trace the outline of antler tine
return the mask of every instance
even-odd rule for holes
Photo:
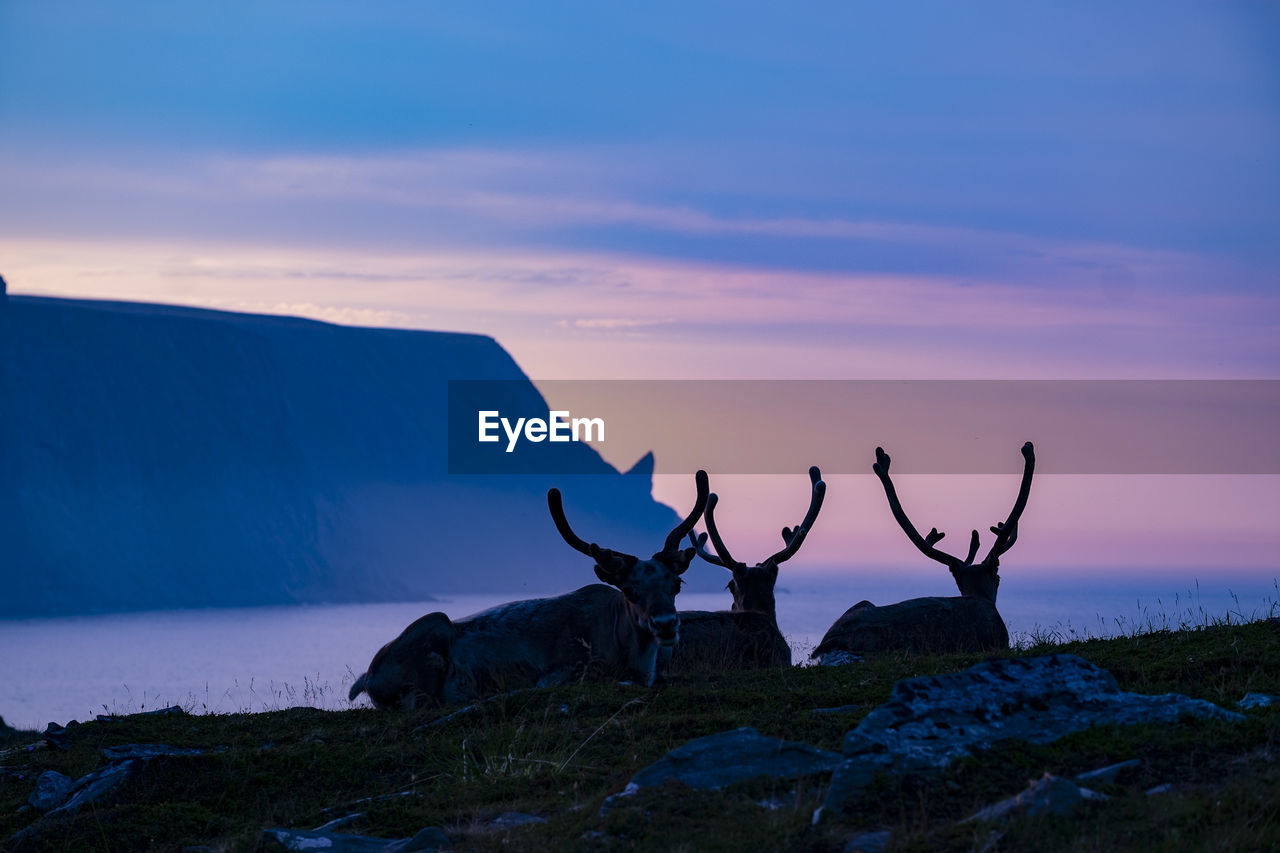
[[[979,532],[973,529],[968,552],[964,562],[965,565],[970,565],[976,556],[979,546]]]
[[[690,543],[695,549],[698,556],[705,561],[723,568],[729,568],[719,557],[707,551],[705,547],[707,540],[708,533],[696,534],[691,531],[688,536]]]
[[[707,502],[704,518],[710,538],[721,565],[729,569],[739,564],[731,555],[720,534],[714,518],[714,510],[718,502],[718,495],[712,493]]]
[[[807,513],[800,525],[789,531],[785,527],[782,534],[787,547],[773,555],[766,561],[779,564],[793,556],[800,548],[819,513],[825,496],[826,484],[821,479],[821,474],[818,466],[812,466],[809,470],[809,476],[812,484],[811,501]]]
[[[1035,464],[1034,445],[1028,440],[1020,449],[1024,459],[1024,471],[1015,503],[1006,521],[999,523],[990,529],[996,534],[996,540],[986,559],[997,558],[1009,550],[1017,539],[1018,523],[1028,500]]]
[[[595,557],[600,548],[593,543],[587,543],[577,536],[570,526],[564,513],[561,493],[558,488],[550,488],[547,496],[549,509],[557,530],[565,541],[574,549],[586,555]]]
[[[693,528],[705,510],[709,497],[709,489],[708,476],[705,470],[699,470],[695,476],[697,495],[695,506],[682,522],[669,533],[661,553],[673,553],[679,549],[681,542]]]
[[[873,465],[873,470],[882,482],[893,516],[913,544],[925,555],[954,569],[962,568],[965,564],[955,557],[932,546],[946,535],[933,528],[925,538],[921,536],[905,514],[889,476],[890,456],[880,447],[876,447],[877,462]]]

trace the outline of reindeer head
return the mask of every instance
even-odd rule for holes
[[[560,534],[569,545],[595,561],[595,571],[600,580],[621,590],[637,626],[663,646],[674,646],[678,639],[679,620],[674,600],[682,584],[681,576],[687,569],[695,553],[695,548],[680,549],[680,543],[692,529],[707,505],[709,489],[706,471],[698,471],[696,477],[697,497],[693,511],[668,534],[662,549],[646,560],[583,541],[573,532],[564,514],[560,491],[552,487],[548,493],[549,510]]]
[[[714,509],[718,502],[718,496],[712,493],[708,499],[705,515],[708,532],[697,536],[690,532],[690,540],[703,560],[730,570],[732,576],[727,585],[733,597],[732,610],[736,612],[751,611],[776,616],[775,588],[779,565],[795,554],[801,546],[820,510],[825,494],[825,484],[821,479],[820,470],[815,466],[808,470],[812,485],[810,506],[804,520],[795,528],[784,527],[781,532],[785,548],[753,566],[735,560],[728,550],[715,524]],[[711,555],[704,549],[709,534],[716,553]]]
[[[1024,460],[1024,470],[1019,492],[1012,510],[1006,521],[998,523],[989,529],[997,536],[989,552],[980,563],[974,563],[979,547],[979,531],[972,530],[969,548],[965,559],[961,560],[934,547],[946,535],[933,527],[925,537],[920,535],[903,510],[889,475],[890,457],[881,447],[876,447],[876,460],[873,470],[882,482],[892,513],[912,543],[925,555],[948,566],[962,596],[980,598],[995,602],[999,584],[999,557],[1009,550],[1016,541],[1018,533],[1017,525],[1028,499],[1035,461],[1033,444],[1028,440],[1021,449]]]

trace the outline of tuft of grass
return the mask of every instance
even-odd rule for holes
[[[392,838],[407,837],[433,824],[446,830],[459,850],[735,850],[838,851],[855,832],[890,828],[895,850],[1122,850],[1275,849],[1280,843],[1276,802],[1280,802],[1280,709],[1252,710],[1242,724],[1190,721],[1179,725],[1092,729],[1044,746],[1010,742],[956,764],[940,777],[883,779],[846,814],[814,827],[811,815],[824,796],[828,779],[757,780],[710,793],[672,784],[619,800],[602,816],[604,798],[621,790],[635,773],[689,739],[746,725],[773,736],[839,751],[845,733],[882,701],[898,679],[963,670],[986,656],[887,654],[850,666],[688,673],[655,690],[597,680],[500,696],[450,719],[457,707],[405,712],[288,708],[262,713],[212,713],[188,716],[134,716],[69,726],[69,750],[21,746],[0,755],[0,849],[173,850],[204,844],[221,851],[257,851],[264,827],[312,828],[360,812],[338,831]],[[1032,638],[1005,653],[1008,657],[1071,651],[1112,671],[1124,689],[1147,693],[1180,692],[1230,707],[1247,692],[1280,693],[1280,624],[1223,620],[1173,630],[1160,627],[1110,637]],[[103,764],[102,748],[131,743],[159,743],[210,750],[203,755],[155,759],[111,795],[77,815],[46,819],[23,807],[39,773],[50,768],[77,778]],[[987,804],[1015,794],[1046,771],[1065,777],[1135,756],[1143,763],[1103,789],[1112,799],[1089,806],[1070,819],[1028,819],[995,826],[958,822]],[[547,822],[513,829],[495,828],[493,820],[507,810],[538,815]],[[857,704],[855,714],[813,714],[813,709]],[[25,845],[4,841],[34,823],[37,831]],[[1145,790],[1173,782],[1173,792],[1147,797]]]

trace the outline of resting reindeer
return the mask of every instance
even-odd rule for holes
[[[809,476],[812,484],[810,505],[802,522],[795,529],[784,527],[781,533],[785,548],[753,566],[734,560],[715,524],[714,510],[718,502],[717,494],[711,494],[706,505],[705,519],[708,532],[696,537],[690,532],[690,538],[701,558],[712,564],[728,569],[733,574],[727,586],[734,599],[731,611],[681,611],[681,640],[670,656],[672,666],[743,667],[783,667],[791,665],[791,651],[777,624],[774,592],[779,566],[799,550],[821,509],[826,486],[817,467],[810,467]],[[708,533],[716,553],[708,553],[705,548]]]
[[[455,622],[442,613],[432,613],[417,620],[375,655],[367,672],[357,679],[348,696],[353,700],[364,691],[378,707],[451,704],[522,687],[557,683],[592,663],[602,664],[611,674],[652,685],[659,648],[673,646],[679,637],[679,618],[673,602],[696,549],[679,547],[705,509],[709,492],[706,472],[696,473],[697,497],[693,511],[669,533],[662,549],[647,560],[584,542],[573,532],[564,514],[559,490],[548,491],[548,505],[557,529],[568,544],[594,560],[596,573],[608,586],[594,583],[562,596],[508,603]]]
[[[911,542],[925,555],[948,566],[961,594],[957,597],[933,597],[913,599],[880,608],[864,600],[846,611],[828,631],[811,656],[816,659],[837,651],[860,653],[900,650],[939,652],[978,651],[1008,647],[1008,631],[995,606],[999,579],[999,559],[1017,541],[1019,520],[1026,506],[1034,470],[1034,449],[1031,441],[1023,444],[1024,470],[1018,495],[1008,519],[990,528],[997,538],[986,557],[979,564],[973,564],[979,547],[979,532],[974,529],[964,561],[934,547],[945,536],[935,528],[922,537],[904,513],[889,475],[890,457],[880,448],[876,448],[877,463],[872,467],[884,486],[891,511]]]

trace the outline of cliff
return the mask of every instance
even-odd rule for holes
[[[595,581],[590,562],[560,541],[545,509],[546,487],[562,485],[569,515],[585,538],[648,555],[677,520],[674,511],[650,499],[651,467],[621,475],[584,444],[556,445],[573,477],[537,474],[462,477],[447,474],[447,382],[451,379],[502,380],[523,410],[546,412],[546,404],[509,355],[493,339],[477,335],[345,327],[300,319],[231,313],[158,305],[64,300],[9,295],[0,305],[0,518],[0,617],[137,609],[416,599],[449,592],[552,591]]]

